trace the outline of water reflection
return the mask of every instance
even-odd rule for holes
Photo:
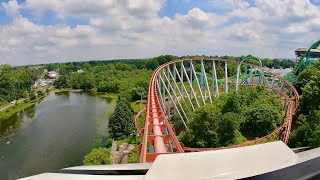
[[[103,126],[107,123],[105,111],[109,106],[104,99],[84,93],[62,93],[58,95],[54,93],[50,93],[42,102],[35,106],[33,106],[22,112],[16,114],[3,124],[1,124],[1,128],[10,127],[20,129],[18,133],[12,137],[0,141],[0,179],[14,179],[44,172],[53,171],[60,169],[64,167],[72,166],[81,164],[83,155],[85,155],[93,140],[97,135],[97,127]],[[10,144],[6,144],[9,140]]]

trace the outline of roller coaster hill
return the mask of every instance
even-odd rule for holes
[[[293,84],[302,71],[319,59],[319,40],[307,49],[298,49],[296,52],[298,64],[291,73],[283,77],[264,68],[260,59],[252,56],[245,57],[240,61],[218,58],[190,58],[174,60],[161,65],[155,70],[150,80],[146,107],[139,112],[134,119],[134,123],[142,141],[138,147],[138,152],[140,159],[140,163],[134,164],[127,164],[92,166],[82,166],[63,169],[55,173],[46,173],[34,176],[33,179],[100,179],[104,178],[111,179],[159,180],[164,179],[237,179],[241,178],[252,179],[320,179],[320,148],[312,149],[305,147],[290,149],[287,145],[290,135],[293,118],[298,110],[300,97]],[[227,147],[213,148],[203,148],[185,147],[178,139],[170,119],[174,114],[179,117],[188,133],[188,123],[191,119],[183,106],[189,107],[193,111],[197,108],[209,103],[215,103],[214,99],[224,94],[238,91],[242,88],[262,86],[269,90],[273,95],[279,98],[285,119],[282,124],[271,133],[265,136]],[[139,127],[139,119],[143,119],[143,127]],[[281,141],[274,141],[276,139]]]
[[[299,62],[293,72],[283,77],[262,68],[262,63],[259,58],[251,56],[244,58],[240,61],[234,61],[226,59],[214,58],[198,58],[182,59],[169,62],[158,67],[153,74],[150,81],[147,104],[145,110],[140,111],[135,120],[135,124],[142,112],[145,111],[144,127],[140,129],[136,126],[137,130],[143,138],[143,140],[139,147],[140,162],[153,162],[157,156],[162,154],[181,153],[188,151],[203,151],[219,149],[205,148],[206,149],[186,147],[179,141],[175,134],[175,131],[170,122],[173,107],[173,113],[179,116],[187,132],[190,119],[182,106],[182,101],[189,103],[189,107],[193,110],[198,107],[213,102],[212,98],[219,97],[220,93],[227,93],[231,91],[237,91],[241,88],[247,86],[263,86],[283,100],[283,109],[285,112],[285,120],[283,125],[267,136],[233,146],[227,148],[232,148],[260,143],[273,137],[277,137],[287,144],[290,135],[292,119],[298,108],[299,104],[299,95],[294,87],[291,83],[295,82],[299,73],[319,59],[319,49],[320,41],[317,41],[305,50],[299,48],[296,52]],[[223,78],[217,76],[217,68],[223,68]],[[236,67],[235,74],[229,73],[231,67]],[[256,65],[248,64],[248,60],[256,60]],[[196,71],[195,66],[199,67]]]

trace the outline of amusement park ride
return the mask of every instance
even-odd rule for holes
[[[265,179],[315,179],[320,178],[320,148],[302,152],[305,148],[292,150],[285,145],[289,139],[291,128],[292,118],[295,114],[299,106],[299,95],[295,88],[292,84],[303,70],[316,61],[313,49],[319,48],[320,41],[316,41],[304,54],[300,56],[300,60],[293,72],[283,77],[262,68],[262,63],[259,58],[249,56],[239,61],[217,58],[190,58],[171,61],[160,66],[154,71],[149,84],[147,104],[136,116],[134,121],[138,134],[142,137],[142,141],[138,148],[140,163],[127,165],[82,166],[63,169],[56,173],[47,173],[31,177],[35,179],[55,179],[59,178],[70,179],[76,178],[87,179],[101,179],[107,177],[111,179],[219,179],[236,179],[240,178]],[[193,110],[200,106],[213,102],[213,98],[232,91],[236,91],[247,86],[263,86],[280,98],[285,116],[285,122],[269,135],[228,147],[214,148],[199,148],[185,147],[178,139],[169,118],[175,113],[180,118],[187,132],[190,119],[184,109],[182,103],[186,104]],[[137,127],[140,116],[144,117],[144,124],[142,128]],[[277,138],[283,141],[260,144],[264,141]],[[248,63],[256,60],[256,65]]]

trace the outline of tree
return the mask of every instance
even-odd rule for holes
[[[111,133],[112,138],[119,139],[125,138],[129,135],[134,131],[133,118],[134,113],[128,100],[127,99],[120,96],[118,96],[117,103],[114,112],[111,116],[109,122],[109,126],[111,130],[110,135]]]
[[[220,120],[219,126],[217,131],[219,136],[219,139],[221,146],[227,146],[235,144],[240,143],[245,139],[241,134],[239,131],[239,127],[240,123],[244,121],[244,117],[238,114],[232,112],[228,112],[222,116],[222,120]]]
[[[243,135],[248,138],[253,139],[257,137],[261,137],[266,135],[270,133],[275,130],[276,126],[281,124],[282,120],[281,113],[272,107],[272,106],[262,103],[257,105],[250,107],[246,114],[246,120],[240,124],[240,130]]]
[[[23,95],[21,96],[24,98],[28,98],[29,94],[28,91],[24,91]]]
[[[38,96],[44,96],[44,94],[42,90],[38,90],[37,92]]]
[[[188,134],[182,133],[182,137],[181,139],[184,144],[192,145],[192,147],[216,147],[220,146],[220,144],[217,130],[218,130],[219,123],[219,119],[222,117],[220,109],[213,104],[207,104],[197,109],[196,110],[192,119],[189,125],[190,134]]]
[[[305,115],[309,113],[310,110],[319,110],[320,108],[320,103],[319,99],[320,95],[320,76],[315,76],[304,86],[306,87],[302,88],[303,92],[303,95],[301,99],[301,104],[300,113]]]
[[[99,147],[100,148],[95,148],[88,154],[84,157],[83,164],[86,165],[96,165],[111,164],[112,162],[112,160],[110,158],[110,149],[103,148]]]
[[[30,98],[30,100],[35,100],[36,98],[36,97],[35,93],[33,93],[31,92],[29,96]]]

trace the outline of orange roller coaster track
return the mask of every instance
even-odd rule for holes
[[[179,101],[183,99],[189,100],[190,104],[192,108],[198,107],[204,104],[212,102],[212,96],[219,97],[219,84],[217,78],[216,66],[224,67],[224,85],[220,85],[223,89],[225,94],[229,92],[229,88],[236,87],[235,90],[238,90],[238,87],[262,85],[276,93],[284,100],[285,120],[283,125],[270,134],[255,140],[247,141],[243,143],[236,145],[222,148],[230,148],[255,144],[259,143],[271,137],[280,136],[283,142],[287,143],[289,138],[291,129],[292,117],[295,113],[299,105],[299,95],[293,85],[283,78],[275,74],[268,71],[263,71],[260,66],[249,64],[242,62],[231,60],[215,58],[191,58],[171,61],[160,66],[155,70],[151,78],[149,86],[146,108],[142,109],[136,116],[134,121],[137,131],[142,137],[142,141],[138,148],[141,163],[154,161],[159,154],[182,153],[186,151],[203,151],[221,149],[221,148],[193,148],[185,147],[178,140],[174,129],[170,123],[170,117],[172,106],[174,107],[173,113],[178,113],[184,123],[189,120]],[[233,64],[237,65],[236,76],[228,76],[228,65]],[[139,117],[145,111],[144,124],[143,129],[139,129],[138,124]],[[249,73],[248,78],[241,82],[239,80],[239,76],[243,73],[242,66],[245,66],[245,74]],[[193,64],[199,64],[202,77],[198,78]],[[212,67],[210,82],[206,71],[209,71],[205,68],[205,64]],[[260,77],[253,77],[253,71],[260,71]],[[189,83],[189,90],[184,85],[184,83]],[[181,69],[179,72],[178,67]]]

